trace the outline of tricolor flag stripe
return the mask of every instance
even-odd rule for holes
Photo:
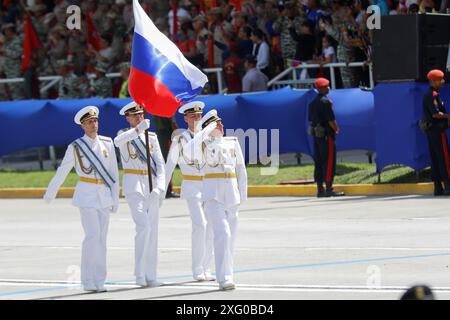
[[[183,101],[188,101],[194,97],[202,91],[202,87],[198,87],[194,90],[191,83],[180,70],[175,63],[171,62],[168,58],[143,37],[139,34],[135,32],[133,42],[133,55],[131,65],[134,68],[146,74],[152,78],[151,82],[159,82],[167,88],[171,93],[177,93],[176,98]],[[150,51],[154,53],[151,59],[146,53]],[[146,86],[149,84],[144,82],[143,84]]]
[[[135,22],[132,56],[129,84],[129,90],[132,97],[136,102],[144,106],[146,110],[155,115],[171,117],[180,105],[191,100],[202,91],[203,87],[208,80],[206,76],[186,59],[175,44],[159,31],[142,8],[137,0],[133,0],[133,6]]]

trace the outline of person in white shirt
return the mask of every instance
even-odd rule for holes
[[[265,40],[264,42],[264,32],[259,29],[253,29],[251,35],[251,39],[254,43],[253,48],[252,55],[256,57],[257,63],[255,67],[261,71],[269,77],[270,77],[270,50],[269,46]]]
[[[182,22],[192,20],[192,18],[189,12],[180,6],[179,1],[180,0],[169,0],[169,4],[171,8],[177,7],[177,29],[180,30]],[[170,36],[174,37],[175,36],[174,27],[174,13],[172,8],[168,13],[169,31]]]
[[[329,63],[333,63],[337,62],[337,60],[335,50],[332,44],[331,36],[327,35],[322,38],[322,59],[321,63],[324,64]]]
[[[214,250],[216,276],[220,290],[231,290],[236,288],[233,277],[233,256],[237,229],[239,205],[247,200],[247,174],[242,150],[236,137],[224,137],[224,131],[221,119],[217,116],[217,111],[213,109],[203,116],[200,123],[202,130],[196,133],[193,140],[188,143],[193,145],[195,157],[205,163],[203,171],[204,175],[202,197],[205,203],[204,207],[208,222],[212,224],[214,239]]]
[[[55,175],[51,181],[43,198],[48,204],[55,198],[59,189],[69,173],[74,167],[79,178],[71,203],[80,210],[81,220],[85,235],[82,246],[81,269],[81,282],[84,290],[101,292],[106,291],[104,285],[107,271],[106,262],[107,247],[106,246],[109,221],[109,214],[117,211],[119,204],[119,175],[115,149],[111,138],[98,135],[98,123],[99,109],[94,106],[87,106],[79,111],[75,116],[74,122],[80,125],[84,132],[84,136],[76,140],[68,146],[66,153]]]
[[[193,278],[198,281],[211,281],[215,280],[210,271],[210,266],[213,256],[213,244],[211,223],[207,223],[204,211],[204,203],[202,200],[203,168],[204,164],[194,160],[191,150],[184,148],[193,138],[196,131],[196,125],[201,119],[204,103],[200,101],[193,101],[180,107],[178,111],[184,115],[184,119],[188,125],[188,129],[178,133],[173,139],[167,159],[165,170],[166,174],[166,186],[171,179],[172,174],[177,164],[180,167],[183,179],[181,186],[181,198],[186,200],[190,215],[192,224],[192,268]]]
[[[122,186],[123,192],[130,208],[132,217],[136,225],[135,246],[135,270],[136,284],[143,287],[155,287],[163,284],[157,280],[157,251],[160,196],[165,194],[165,178],[164,161],[156,134],[147,130],[150,125],[150,121],[144,118],[144,111],[142,107],[133,101],[122,108],[119,113],[125,117],[131,128],[121,129],[113,142],[120,150],[121,159],[124,172]],[[149,141],[150,162],[152,185],[152,189],[150,190],[148,172],[146,143],[144,138],[147,133]]]

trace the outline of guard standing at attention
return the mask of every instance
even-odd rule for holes
[[[425,94],[423,98],[423,108],[424,118],[421,125],[421,129],[426,133],[428,142],[431,161],[432,180],[434,181],[434,196],[450,195],[450,160],[447,136],[445,131],[449,126],[450,115],[446,111],[444,104],[439,94],[439,90],[444,84],[444,74],[441,70],[435,69],[430,71],[427,75],[430,85],[430,87]],[[442,185],[444,183],[444,189]]]
[[[327,96],[330,89],[328,80],[324,78],[317,78],[314,84],[319,93],[309,105],[309,118],[310,124],[309,133],[313,136],[314,142],[314,165],[315,163],[314,176],[318,190],[317,197],[326,197],[343,196],[344,192],[334,192],[332,185],[335,174],[336,162],[336,156],[335,137],[339,130],[332,107],[332,102]],[[323,183],[327,189],[324,189]]]

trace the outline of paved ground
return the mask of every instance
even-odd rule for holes
[[[84,294],[78,286],[82,233],[78,211],[70,205],[70,200],[62,199],[48,205],[39,200],[0,200],[0,299],[221,299],[398,299],[407,286],[422,282],[433,287],[438,299],[450,299],[450,224],[449,199],[418,196],[398,197],[346,197],[338,199],[296,198],[252,198],[242,206],[235,263],[237,290],[230,292],[219,292],[215,282],[193,283],[190,274],[190,221],[183,202],[179,200],[167,200],[162,209],[160,224],[160,258],[159,269],[160,279],[166,282],[165,287],[138,289],[133,285],[133,224],[124,200],[118,213],[112,216],[109,237],[107,293]]]

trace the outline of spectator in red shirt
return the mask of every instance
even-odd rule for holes
[[[195,41],[189,38],[188,33],[186,29],[180,29],[177,34],[177,39],[176,44],[177,46],[186,58],[190,61],[197,55],[197,51]]]
[[[224,72],[225,80],[228,88],[227,93],[237,93],[242,92],[241,75],[241,61],[238,55],[237,50],[237,46],[236,42],[231,42],[228,48],[230,55],[227,59],[225,59],[223,68]]]

